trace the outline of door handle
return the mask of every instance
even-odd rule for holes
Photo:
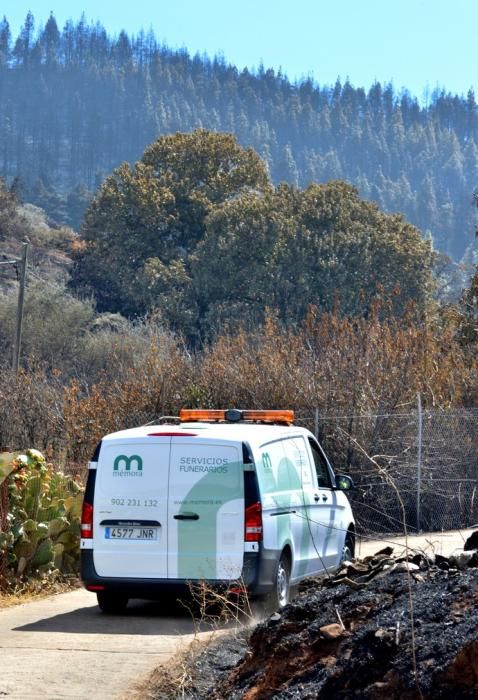
[[[200,516],[196,513],[182,513],[184,514],[179,514],[173,515],[174,519],[181,520],[198,520]]]

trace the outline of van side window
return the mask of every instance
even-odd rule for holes
[[[266,444],[261,447],[261,468],[257,471],[262,493],[275,493],[288,490],[290,489],[289,471],[282,440],[278,440]]]
[[[294,488],[313,488],[314,481],[312,468],[304,439],[301,437],[295,437],[284,441],[284,447],[291,461],[290,465],[299,483],[294,482]]]
[[[331,486],[330,476],[325,458],[318,446],[313,440],[309,438],[309,443],[313,457],[316,471],[317,475],[318,485],[320,487],[330,488]]]

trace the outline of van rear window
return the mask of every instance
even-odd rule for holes
[[[256,503],[260,500],[258,487],[256,473],[252,471],[245,471],[244,474],[244,490],[245,508]]]
[[[93,462],[98,462],[99,458],[99,456],[102,444],[102,441],[100,441],[97,445],[95,450],[92,456],[90,461]]]

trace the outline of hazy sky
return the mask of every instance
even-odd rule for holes
[[[60,27],[70,18],[76,22],[84,10],[87,20],[100,21],[111,35],[125,29],[129,35],[152,27],[158,39],[172,48],[186,47],[190,53],[223,54],[226,60],[241,69],[257,67],[262,61],[265,67],[280,68],[292,80],[311,75],[320,85],[334,83],[338,75],[343,81],[348,77],[354,86],[368,87],[376,80],[393,83],[396,89],[406,88],[414,95],[422,99],[428,86],[430,92],[438,86],[454,93],[465,94],[471,86],[478,93],[478,80],[473,47],[477,45],[478,2],[474,0],[237,0],[137,0],[123,3],[119,0],[3,0],[0,6],[0,15],[6,14],[15,38],[28,11],[32,11],[37,25],[45,23],[52,10]]]

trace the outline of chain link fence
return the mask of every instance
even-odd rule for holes
[[[407,526],[410,532],[429,532],[472,527],[478,524],[478,409],[465,409],[449,411],[422,411],[418,409],[407,413],[322,416],[318,410],[296,414],[296,423],[308,428],[317,435],[337,473],[347,473],[354,479],[355,487],[350,496],[359,533],[372,535],[403,533],[403,506]],[[5,481],[0,490],[0,532],[6,529],[7,503],[7,487]]]
[[[427,410],[422,412],[419,401],[416,411],[378,415],[321,415],[319,411],[296,415],[296,422],[310,429],[316,434],[327,453],[337,473],[348,473],[354,480],[356,487],[350,496],[359,531],[365,534],[398,533],[403,531],[403,512],[409,532],[428,532],[472,527],[478,523],[478,409],[465,409],[449,411]]]

